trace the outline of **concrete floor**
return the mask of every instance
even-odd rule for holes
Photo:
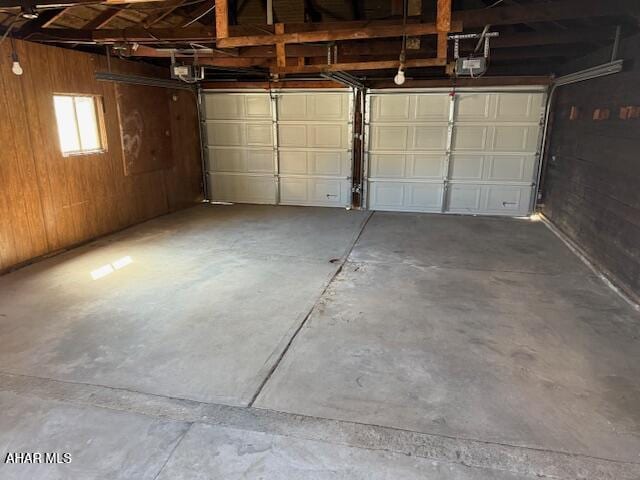
[[[162,217],[0,278],[0,448],[5,452],[55,451],[72,453],[73,463],[62,465],[0,465],[0,478],[86,479],[355,478],[501,479],[552,478],[640,479],[640,314],[611,291],[541,223],[515,219],[358,212],[324,208],[205,205]],[[94,281],[91,272],[114,270]]]

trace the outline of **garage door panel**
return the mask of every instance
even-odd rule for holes
[[[331,206],[336,207],[348,205],[350,194],[350,185],[345,180],[337,179],[320,179],[311,177],[307,178],[295,177],[281,177],[280,182],[280,203],[286,205],[300,205]]]
[[[247,170],[246,165],[246,160],[243,149],[216,149],[211,148],[207,149],[208,163],[208,169],[221,172],[244,172]]]
[[[405,204],[411,209],[432,212],[441,210],[442,193],[443,189],[442,184],[416,183],[407,183],[405,186]]]
[[[314,148],[348,148],[347,133],[347,125],[318,125],[309,127],[311,139],[310,146]]]
[[[486,208],[487,212],[499,214],[519,215],[523,215],[527,213],[529,206],[531,187],[526,187],[491,185],[486,187]]]
[[[448,120],[450,101],[450,97],[446,94],[440,95],[414,95],[415,109],[415,120],[422,121],[430,121],[447,122]]]
[[[277,188],[273,146],[274,145],[271,101],[268,94],[260,93],[211,93],[207,92],[203,95],[204,113],[204,129],[207,147],[207,174],[210,199],[214,201],[275,204]]]
[[[342,94],[327,94],[321,95],[317,94],[307,98],[312,104],[313,118],[320,121],[348,121],[349,111],[349,96]]]
[[[329,151],[325,152],[313,151],[282,151],[280,154],[280,172],[283,174],[297,174],[327,176],[341,176],[345,177],[349,176],[349,156],[348,152],[340,151]]]
[[[403,182],[379,181],[372,181],[370,184],[370,199],[372,207],[377,210],[398,211],[433,212],[439,212],[441,209],[441,203],[443,187],[442,183]]]
[[[273,175],[254,175],[256,176],[219,173],[209,174],[209,189],[213,201],[248,203],[274,204],[276,199],[276,184]]]
[[[485,167],[484,168],[486,157],[483,155],[468,155],[461,154],[457,155],[452,155],[451,159],[450,174],[450,178],[454,180],[482,180]]]
[[[235,119],[244,117],[244,109],[243,98],[239,96],[221,95],[207,95],[205,98],[205,105],[206,119]]]
[[[250,146],[271,146],[273,143],[273,132],[272,125],[268,124],[246,124],[246,144]]]
[[[222,93],[220,94],[207,94],[204,96],[205,112],[205,119],[216,120],[262,119],[267,120],[271,120],[271,105],[269,96],[266,94],[243,94],[239,95],[233,94]]]
[[[376,122],[403,121],[407,122],[411,120],[411,96],[407,95],[388,95],[384,96],[373,96],[371,102],[371,121]]]
[[[244,146],[244,130],[243,125],[239,124],[213,123],[208,123],[206,126],[208,144],[212,146]]]
[[[502,215],[522,215],[528,212],[535,174],[540,130],[539,123],[545,95],[541,92],[467,92],[456,93],[450,149],[448,154],[448,122],[451,96],[424,93],[396,94],[373,93],[369,124],[369,204],[372,209],[415,211],[438,211],[444,199],[432,196],[444,192],[445,178],[448,182],[445,212]]]
[[[372,154],[370,157],[370,167],[369,176],[373,178],[380,177],[384,177],[391,178],[395,177],[399,178],[403,178],[407,177],[406,162],[407,155],[401,154]]]
[[[487,157],[487,168],[483,178],[487,180],[496,181],[527,182],[531,181],[534,171],[536,158],[532,155],[495,155]]]
[[[457,122],[474,121],[485,121],[491,118],[492,95],[487,93],[457,93],[456,118]]]
[[[430,155],[432,154],[372,154],[370,157],[370,178],[392,178],[415,179],[442,179],[444,174],[445,162],[445,156],[442,154]]]
[[[258,118],[271,119],[272,115],[272,110],[270,98],[268,95],[248,95],[244,97],[245,99],[245,107],[246,117],[256,119]]]
[[[380,151],[409,150],[409,131],[410,127],[406,126],[372,126],[371,130],[372,148],[373,151]]]
[[[349,111],[349,106],[348,95],[338,93],[332,94],[314,93],[312,94],[284,94],[279,96],[278,113],[280,121],[301,121],[305,122],[330,121],[341,122],[348,121]]]
[[[236,146],[240,147],[249,146],[271,146],[273,141],[272,129],[270,124],[260,123],[233,123],[225,122],[221,123],[215,122],[208,122],[206,126],[207,139],[210,146]]]
[[[350,164],[349,151],[333,151],[331,152],[308,152],[309,160],[309,169],[308,173],[314,175],[329,175],[346,177],[350,176],[349,168]]]
[[[307,174],[308,170],[307,151],[282,151],[279,155],[280,173],[285,174]]]
[[[318,148],[341,149],[348,149],[348,126],[343,124],[311,125],[313,124],[287,124],[279,125],[279,148]]]
[[[278,144],[280,187],[280,203],[290,205],[308,205],[342,207],[351,205],[351,151],[349,135],[351,118],[350,113],[351,96],[349,92],[278,93]]]
[[[408,178],[441,179],[445,176],[445,156],[442,154],[437,155],[421,154],[409,155],[408,170]]]
[[[489,144],[489,127],[485,126],[463,125],[465,126],[456,126],[453,135],[452,151],[462,151],[466,150],[471,151],[482,151],[486,150]]]
[[[526,215],[530,209],[531,186],[523,186],[493,185],[481,184],[450,184],[447,206],[450,212],[457,213],[503,215],[517,216]]]
[[[444,151],[447,147],[447,125],[441,126],[423,126],[413,127],[413,149],[422,151],[429,150],[439,150]]]
[[[542,95],[537,93],[535,94],[502,94],[496,96],[496,104],[495,117],[496,121],[505,122],[538,122],[540,118],[542,103]]]
[[[412,94],[395,94],[391,95],[378,95],[372,97],[371,110],[371,122],[400,123],[423,122],[448,122],[448,115],[450,98],[448,94],[410,95]]]
[[[447,205],[450,212],[463,213],[475,213],[481,211],[481,197],[482,185],[461,185],[451,184],[449,188],[449,192]]]
[[[538,126],[495,126],[492,149],[495,151],[522,152],[530,152],[535,153],[538,141]]]

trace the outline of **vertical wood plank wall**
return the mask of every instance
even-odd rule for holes
[[[628,106],[640,108],[640,34],[621,41],[620,58],[625,59],[624,72],[563,87],[558,90],[550,128],[549,148],[546,157],[546,168],[542,185],[544,213],[558,228],[582,248],[591,260],[634,299],[640,302],[640,118],[621,118],[620,109]],[[609,46],[566,67],[568,73],[609,61],[611,53]],[[598,110],[610,110],[610,117],[603,120],[594,120],[593,115]]]
[[[177,100],[170,102],[173,165],[167,169],[126,176],[121,145],[114,83],[95,81],[95,71],[107,71],[106,57],[21,41],[15,43],[24,74],[19,77],[11,73],[10,42],[6,40],[0,48],[0,272],[33,258],[71,246],[169,212],[192,205],[202,200],[200,148],[196,98],[192,93],[180,90],[171,91]],[[54,93],[94,94],[102,96],[108,150],[103,153],[64,157],[60,151],[52,97]],[[166,75],[165,69],[112,59],[112,72],[162,77]]]

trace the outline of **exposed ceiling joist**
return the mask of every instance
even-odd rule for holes
[[[216,22],[215,23],[216,35],[217,39],[224,39],[229,36],[228,5],[228,0],[216,0],[215,17]]]
[[[343,40],[359,40],[371,38],[381,38],[398,37],[404,34],[414,36],[434,34],[438,33],[436,25],[432,23],[414,23],[405,25],[400,24],[394,25],[384,25],[368,27],[327,30],[260,35],[253,35],[238,37],[219,38],[217,44],[219,48],[265,45],[295,43],[325,42]],[[452,31],[461,31],[462,25],[458,22],[452,22]]]
[[[109,8],[100,13],[99,15],[87,23],[83,28],[89,30],[99,29],[104,27],[119,14],[121,10],[129,7],[127,6],[117,8]]]
[[[400,64],[399,60],[390,60],[386,61],[375,61],[329,64],[299,65],[283,67],[279,67],[272,69],[272,73],[296,73],[300,74],[305,73],[315,73],[329,71],[358,71],[384,69],[397,69]],[[446,59],[430,58],[426,59],[413,59],[405,61],[405,67],[410,68],[444,66],[446,65]]]

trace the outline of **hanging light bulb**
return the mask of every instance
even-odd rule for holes
[[[17,53],[13,52],[12,55],[12,71],[14,74],[19,76],[23,74],[23,70],[19,62],[18,58]]]
[[[402,71],[402,67],[400,67],[395,77],[394,78],[394,83],[397,85],[403,85],[405,82],[405,75],[403,69]]]

